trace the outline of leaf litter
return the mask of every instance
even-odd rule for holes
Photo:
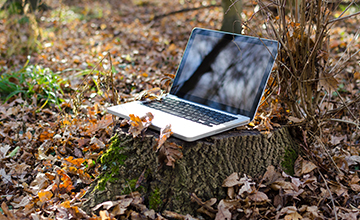
[[[92,7],[79,2],[74,7],[54,1],[54,8],[63,12],[71,11],[86,18],[72,20],[50,11],[41,14],[42,24],[47,36],[40,42],[45,45],[38,53],[31,54],[30,62],[45,66],[61,73],[62,77],[69,79],[69,84],[64,87],[64,101],[61,105],[61,111],[54,105],[41,108],[34,102],[19,95],[0,105],[0,178],[1,206],[0,219],[96,219],[135,218],[163,219],[167,218],[182,219],[196,219],[191,216],[166,211],[159,213],[147,209],[141,195],[137,192],[97,205],[91,214],[84,212],[78,207],[89,185],[100,173],[98,159],[109,144],[114,118],[105,112],[108,105],[135,100],[159,100],[169,88],[188,36],[193,26],[198,26],[217,29],[221,26],[221,10],[214,8],[165,17],[159,22],[145,23],[160,10],[181,9],[185,5],[169,1],[154,3],[137,3],[128,7],[110,7],[120,3],[111,2],[100,6],[94,1]],[[332,125],[324,128],[324,133],[329,139],[316,141],[311,155],[320,163],[315,164],[307,158],[299,157],[296,162],[294,175],[289,175],[270,165],[262,178],[251,178],[245,174],[233,173],[225,180],[223,186],[228,191],[228,198],[218,201],[214,198],[204,202],[193,193],[190,198],[200,207],[198,211],[212,218],[263,219],[324,219],[337,217],[341,219],[355,219],[359,218],[360,200],[357,194],[360,190],[359,168],[360,136],[358,129],[354,131],[348,124],[351,119],[346,111],[342,109]],[[303,124],[304,120],[293,116],[276,100],[270,103],[264,101],[253,124],[249,124],[245,129],[256,129],[266,133],[286,121],[292,124]],[[321,84],[329,90],[335,90],[350,100],[359,95],[360,77],[359,63],[351,63],[340,78],[323,77]],[[162,164],[173,167],[178,159],[182,158],[181,147],[167,141],[171,134],[170,126],[160,134],[158,143],[154,147]],[[356,19],[349,19],[333,30],[334,38],[330,40],[330,51],[335,57],[347,47],[345,41],[355,36],[346,32],[345,26],[356,28]],[[1,61],[1,74],[15,66],[20,67],[27,60],[27,56],[17,55]],[[151,123],[151,117],[139,118],[133,116],[131,133],[138,137]],[[336,100],[324,103],[320,108],[330,110],[338,108]],[[71,93],[84,85],[78,98],[79,103],[73,103]],[[185,2],[187,7],[199,7],[204,1]],[[114,69],[112,83],[106,83],[110,66]],[[90,68],[101,61],[100,71],[90,72]],[[0,51],[3,55],[7,49],[1,37]],[[352,105],[351,110],[358,116],[359,105]],[[5,35],[4,26],[0,26],[0,35]],[[18,84],[18,79],[11,77],[10,82]],[[252,10],[244,11],[243,15],[248,17]],[[78,106],[78,115],[74,114],[74,108]],[[83,8],[82,12],[76,12],[76,8]],[[108,53],[114,60],[105,58]],[[111,91],[104,85],[112,85]],[[360,49],[355,44],[352,49]]]

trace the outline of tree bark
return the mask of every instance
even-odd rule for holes
[[[223,9],[223,18],[221,30],[224,31],[240,34],[242,29],[241,17],[240,13],[242,12],[242,0],[222,0],[221,4]]]
[[[30,8],[31,13],[32,12],[36,11],[40,6],[43,10],[45,9],[49,9],[49,8],[46,4],[42,3],[41,4],[41,0],[25,0],[25,2],[22,0],[6,0],[6,2],[1,6],[0,10],[3,10],[8,9],[12,7],[16,7],[18,11],[19,14],[22,14],[24,9],[23,6],[27,4],[29,4]]]
[[[287,154],[298,148],[291,131],[287,126],[267,134],[262,134],[256,131],[236,130],[230,131],[194,142],[185,142],[175,138],[171,138],[167,140],[182,146],[183,158],[177,161],[174,168],[165,165],[159,169],[157,156],[152,147],[157,144],[158,133],[147,131],[144,137],[134,138],[123,130],[117,130],[107,154],[103,163],[103,173],[99,179],[93,183],[85,196],[87,199],[82,206],[85,211],[90,212],[90,208],[104,201],[114,200],[116,196],[138,190],[144,195],[146,204],[157,211],[169,210],[184,214],[196,214],[197,205],[190,201],[190,194],[194,193],[204,201],[215,197],[219,200],[226,197],[226,191],[221,186],[226,177],[235,172],[239,172],[241,176],[245,174],[252,177],[263,175],[269,165],[279,166],[285,158],[289,159]],[[135,189],[134,185],[142,177],[141,187]],[[102,184],[104,189],[100,190]]]

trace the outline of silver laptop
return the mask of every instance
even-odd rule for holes
[[[159,130],[170,123],[173,136],[186,141],[193,141],[219,133],[248,123],[253,120],[276,58],[279,46],[277,41],[199,28],[194,28],[189,39],[169,94],[161,101],[146,102],[136,101],[115,106],[108,108],[108,112],[123,118],[129,118],[129,114],[143,116],[150,111],[154,116],[152,127]]]

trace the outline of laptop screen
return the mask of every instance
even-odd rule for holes
[[[184,99],[225,111],[235,114],[245,115],[253,119],[255,113],[269,76],[274,63],[274,59],[277,55],[278,45],[277,41],[270,40],[253,37],[203,29],[195,28],[192,33],[189,40],[172,86],[170,93]]]

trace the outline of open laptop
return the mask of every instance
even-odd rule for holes
[[[199,28],[194,28],[189,39],[169,94],[161,101],[146,102],[136,101],[115,106],[108,108],[108,112],[123,118],[129,118],[130,113],[141,117],[150,111],[154,116],[152,127],[159,130],[170,124],[174,136],[186,141],[193,141],[219,133],[248,123],[254,118],[277,55],[279,46],[277,41]]]

